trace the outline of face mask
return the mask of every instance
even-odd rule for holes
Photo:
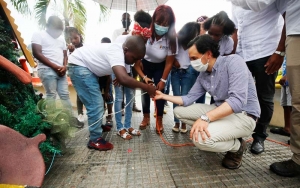
[[[56,30],[51,30],[50,32],[52,37],[56,39],[57,38],[61,35],[63,31],[61,30],[60,30],[54,29]]]
[[[169,29],[169,27],[167,27],[161,26],[155,23],[154,22],[155,29],[155,33],[160,36],[161,36],[167,33]]]
[[[198,59],[191,61],[191,64],[194,69],[199,72],[205,72],[207,70],[208,66],[208,60],[207,63],[204,65],[201,60],[204,55],[201,55],[203,56],[199,59]]]
[[[122,21],[123,28],[127,28],[129,28],[129,27],[131,23],[128,19],[127,21],[125,20]],[[127,27],[126,26],[126,21],[127,23]]]

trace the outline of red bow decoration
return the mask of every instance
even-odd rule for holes
[[[152,33],[151,29],[149,28],[144,27],[146,28],[144,28],[140,26],[136,21],[134,24],[134,26],[132,31],[132,35],[140,35],[145,38],[147,39],[151,37]]]

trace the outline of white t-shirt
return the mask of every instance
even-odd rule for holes
[[[118,43],[123,45],[123,44],[126,40],[128,36],[131,36],[131,33],[127,35],[120,35],[115,39],[114,43]],[[131,66],[126,64],[125,63],[125,67],[128,74],[129,73],[131,72]]]
[[[184,50],[182,46],[180,45],[178,48],[178,55],[177,53],[175,57],[176,59],[179,63],[180,65],[180,69],[187,69],[190,65],[190,61],[189,57],[188,50]]]
[[[125,67],[124,53],[123,52],[122,44],[110,43],[101,43],[97,44],[89,45],[84,45],[84,46],[77,49],[69,56],[69,63],[81,66],[86,67],[92,72],[99,77],[113,74],[112,67],[117,66],[117,65]]]
[[[62,36],[61,36],[56,39],[51,36],[44,30],[44,31],[37,32],[33,34],[31,41],[31,43],[41,45],[42,47],[42,54],[51,62],[59,66],[63,66],[63,62],[64,56],[63,51],[66,50],[67,50],[66,43]],[[49,68],[48,66],[43,64],[42,62],[38,61],[38,69],[43,68]]]
[[[221,56],[230,54],[233,50],[234,42],[232,38],[225,35],[224,35],[219,42],[219,51]]]
[[[112,42],[115,42],[116,38],[121,35],[122,35],[123,32],[125,32],[125,28],[121,28],[117,29],[113,32],[112,37]],[[129,28],[127,32],[130,32],[131,31]]]
[[[300,33],[300,1],[298,0],[288,0],[287,3],[287,7],[288,5],[286,12],[286,35],[299,35]]]
[[[229,1],[233,2],[231,3],[237,6],[242,7],[244,9],[249,10],[260,11],[264,9],[277,0],[227,0]]]
[[[160,63],[167,59],[166,58],[166,57],[172,55],[176,55],[178,52],[178,46],[177,44],[176,52],[173,54],[170,47],[169,46],[169,41],[166,37],[165,34],[162,38],[157,41],[155,38],[155,40],[151,45],[152,38],[149,38],[146,44],[146,54],[144,58],[146,60],[153,63]],[[177,43],[177,38],[176,40],[176,45]]]
[[[236,6],[232,5],[232,20],[238,30],[238,42],[237,46],[236,53],[237,54],[243,57],[245,61],[250,61],[269,56],[273,54],[278,46],[284,22],[281,14],[285,13],[286,5],[284,0],[277,0],[262,11],[256,12],[250,10],[246,10]]]

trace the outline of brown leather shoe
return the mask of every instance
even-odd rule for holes
[[[157,116],[156,123],[156,132],[157,134],[165,132],[164,131],[162,120],[163,117],[161,116]]]
[[[226,168],[231,169],[236,169],[240,167],[242,163],[242,157],[244,152],[246,151],[247,147],[246,142],[241,138],[237,139],[240,141],[241,145],[238,151],[236,152],[230,152],[228,151],[224,157],[222,161],[222,165]]]
[[[146,129],[147,126],[150,125],[150,115],[148,112],[147,114],[143,114],[144,117],[143,118],[142,122],[140,124],[140,126],[139,126],[141,130]]]

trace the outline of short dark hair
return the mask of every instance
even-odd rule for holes
[[[127,12],[126,12],[122,14],[122,20],[124,15],[125,17],[125,19],[127,14],[127,18],[130,18],[130,14]]]
[[[222,11],[212,17],[207,19],[204,23],[204,28],[205,30],[209,30],[212,24],[220,26],[224,27],[223,28],[223,34],[228,36],[233,34],[235,30],[235,25],[231,19],[230,20],[226,12]]]
[[[47,21],[46,26],[48,28],[57,28],[62,27],[63,29],[63,23],[61,19],[57,16],[50,16]]]
[[[138,23],[139,23],[140,26],[144,28],[147,27],[145,28],[149,28],[151,24],[152,20],[152,18],[150,14],[142,10],[140,10],[136,12],[134,16],[134,21]]]
[[[198,52],[202,54],[206,53],[207,51],[211,51],[212,53],[214,58],[216,58],[220,55],[219,50],[219,46],[218,42],[214,41],[212,37],[207,34],[203,34],[205,35],[198,36],[191,41],[189,42],[187,47],[189,48],[194,45],[195,45]]]
[[[186,48],[189,42],[197,36],[199,35],[200,31],[200,24],[196,22],[189,22],[185,24],[178,33],[177,35],[178,39],[178,44]]]
[[[83,45],[83,38],[81,34],[80,33],[77,28],[73,27],[66,27],[65,32],[68,38],[69,36],[70,38],[71,33],[74,33],[79,35],[80,37],[80,45]]]
[[[144,56],[146,51],[146,48],[145,43],[142,37],[138,36],[128,36],[126,40],[123,45],[124,46],[128,48],[128,52],[129,51],[136,53],[136,54]]]
[[[104,37],[101,39],[101,43],[111,43],[111,41],[108,37]]]

